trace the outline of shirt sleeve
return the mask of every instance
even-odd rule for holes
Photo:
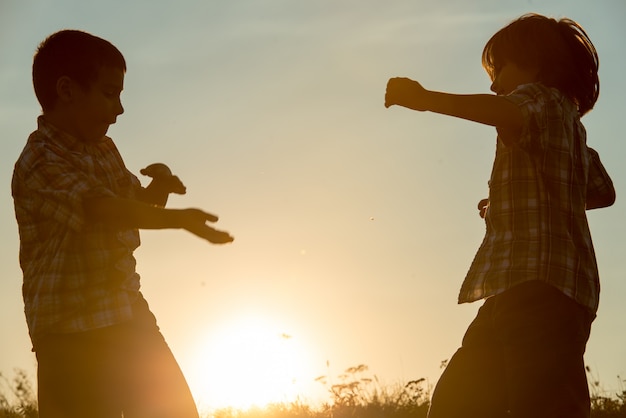
[[[603,205],[597,207],[603,207],[612,205],[616,198],[616,194],[612,180],[600,160],[599,154],[593,148],[588,148],[588,152],[590,157],[588,181],[587,182],[587,202],[603,202]]]
[[[546,146],[546,136],[542,134],[546,132],[548,103],[545,89],[536,84],[527,84],[519,87],[506,97],[518,106],[522,115],[522,129],[515,143],[523,149],[530,151],[542,149]],[[558,109],[550,109],[554,111]]]
[[[85,223],[85,216],[83,204],[86,199],[93,197],[115,196],[112,192],[85,171],[81,164],[70,156],[61,156],[42,147],[36,147],[22,157],[16,170],[25,188],[21,192],[22,196],[30,202],[30,211],[43,222],[51,220],[63,224],[74,230],[80,230]]]

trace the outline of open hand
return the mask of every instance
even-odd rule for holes
[[[428,92],[421,84],[408,78],[403,78],[397,77],[389,79],[386,89],[385,98],[385,107],[388,108],[393,105],[398,105],[409,108],[414,110],[423,111],[427,110],[427,102],[426,95]]]
[[[214,244],[224,244],[232,242],[234,239],[229,233],[215,229],[207,225],[207,222],[216,222],[219,217],[203,211],[199,209],[184,209],[179,211],[181,218],[181,223],[182,227],[195,235],[208,241]]]
[[[202,238],[203,238],[213,244],[225,244],[230,243],[234,241],[234,237],[232,237],[229,233],[225,231],[221,231],[205,225],[204,231],[200,234],[195,234]]]

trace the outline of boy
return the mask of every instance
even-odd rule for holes
[[[459,303],[486,299],[464,336],[461,348],[454,354],[434,390],[428,417],[515,417],[576,418],[589,416],[590,404],[583,357],[592,322],[598,306],[599,282],[595,256],[585,210],[613,205],[615,197],[613,186],[596,153],[586,145],[586,134],[580,119],[596,102],[599,90],[597,53],[583,29],[574,21],[566,19],[557,20],[530,13],[519,18],[495,34],[483,49],[483,64],[493,81],[491,89],[496,95],[455,95],[426,90],[417,82],[404,78],[389,79],[385,99],[386,107],[396,105],[458,117],[496,127],[498,135],[495,160],[489,184],[489,199],[481,201],[479,209],[486,222],[486,235],[461,288]]]
[[[210,227],[205,222],[216,222],[218,217],[197,209],[170,210],[163,208],[170,192],[184,193],[184,187],[176,176],[155,176],[148,188],[142,188],[137,178],[127,170],[112,140],[104,134],[123,112],[120,99],[126,67],[122,54],[110,42],[81,31],[64,30],[49,36],[39,47],[33,60],[33,85],[43,112],[15,166],[12,183],[12,192],[20,237],[20,264],[23,271],[23,294],[27,323],[38,365],[38,404],[40,418],[130,417],[197,418],[198,413],[186,382],[139,290],[140,284],[132,252],[139,246],[138,229],[182,228],[212,243],[223,244],[234,240],[229,234]]]

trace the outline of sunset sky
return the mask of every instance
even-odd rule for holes
[[[432,89],[460,93],[488,93],[490,82],[480,62],[482,48],[493,33],[523,13],[532,12],[575,19],[586,29],[600,55],[601,94],[595,109],[584,118],[590,146],[598,150],[616,185],[618,199],[614,207],[588,213],[602,280],[601,303],[585,359],[607,389],[617,389],[626,374],[625,285],[626,223],[624,219],[626,136],[623,131],[626,63],[626,3],[622,0],[386,0],[196,0],[166,1],[2,0],[0,7],[0,179],[0,374],[11,376],[15,368],[25,369],[34,380],[35,365],[23,313],[17,231],[9,185],[13,166],[40,113],[30,80],[32,57],[38,43],[54,31],[67,28],[84,30],[109,40],[123,52],[128,66],[122,100],[126,111],[109,131],[130,169],[146,184],[138,170],[153,162],[166,162],[188,187],[187,195],[170,197],[170,208],[199,207],[220,216],[219,226],[236,236],[232,245],[212,246],[183,231],[144,231],[137,257],[144,292],[202,407],[240,406],[300,398],[320,399],[325,388],[314,379],[323,374],[335,377],[348,367],[365,363],[384,385],[425,377],[433,386],[440,373],[440,363],[452,355],[481,303],[456,305],[458,289],[485,232],[475,204],[487,195],[487,183],[495,150],[495,129],[437,115],[382,106],[386,80],[395,76],[408,76]]]

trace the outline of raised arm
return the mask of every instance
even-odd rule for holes
[[[427,90],[419,83],[407,78],[391,78],[388,82],[385,97],[385,107],[397,105],[420,111],[429,111],[464,119],[496,127],[503,138],[513,138],[521,130],[522,122],[522,113],[516,105],[502,96],[487,94],[464,95],[452,94]]]
[[[162,163],[154,163],[140,170],[141,174],[151,177],[152,181],[146,188],[142,188],[138,197],[140,201],[161,207],[165,207],[170,193],[182,194],[186,194],[186,188],[179,178],[172,173],[168,166]]]
[[[226,232],[217,230],[207,225],[206,222],[216,222],[218,217],[198,209],[165,209],[135,200],[110,197],[88,199],[84,204],[84,208],[87,215],[92,221],[104,223],[113,227],[121,227],[145,229],[173,229],[182,228],[214,244],[222,244],[232,242],[234,238]]]

